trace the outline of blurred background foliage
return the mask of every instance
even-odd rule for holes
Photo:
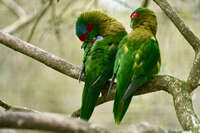
[[[0,49],[0,99],[5,101],[10,104],[19,106],[23,106],[40,111],[62,113],[68,115],[80,107],[82,90],[84,83],[80,83],[76,80],[66,76],[32,59],[5,47],[1,44]],[[75,22],[79,14],[84,11],[97,10],[101,10],[118,19],[126,28],[130,33],[129,21],[130,22],[129,16],[131,12],[141,5],[142,0],[72,0],[61,0],[57,3],[55,0],[41,18],[31,39],[29,37],[32,29],[35,23],[34,21],[13,33],[16,36],[26,41],[29,39],[31,43],[60,57],[76,65],[81,66],[81,60],[83,52],[80,48],[81,43],[75,35]],[[152,125],[156,125],[162,128],[171,129],[181,129],[173,106],[172,97],[165,92],[157,92],[140,96],[134,97],[127,113],[123,121],[120,126],[116,126],[113,119],[112,110],[113,102],[106,103],[100,106],[96,107],[90,122],[108,129],[119,132],[125,129],[131,130],[131,125],[136,123],[147,122]],[[158,6],[154,2],[150,1],[148,7],[156,12],[158,21],[158,31],[157,36],[160,46],[162,57],[162,66],[160,74],[167,74],[186,80],[190,70],[192,61],[194,57],[194,53],[191,48],[169,19],[164,14]],[[178,0],[180,1],[168,0],[171,4],[196,35],[200,38],[200,0]],[[0,0],[0,29],[3,29],[16,21],[19,18]],[[34,14],[43,7],[47,0],[15,0],[25,11],[28,14]],[[199,116],[200,113],[200,91],[197,89],[194,93],[193,97],[195,110]],[[31,132],[40,132],[38,131],[28,131]]]

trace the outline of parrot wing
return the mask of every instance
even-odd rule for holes
[[[97,100],[99,96],[101,90],[105,82],[111,77],[113,70],[114,61],[117,48],[117,45],[113,43],[112,37],[111,36],[107,36],[102,40],[96,41],[94,45],[89,52],[86,58],[85,65],[85,84],[82,96],[82,102],[81,111],[80,115],[81,119],[88,120],[90,117],[96,105]]]
[[[115,63],[115,66],[117,71],[117,89],[114,102],[114,107],[113,109],[115,121],[119,125],[121,121],[126,112],[131,101],[134,90],[136,89],[148,81],[153,74],[154,69],[157,65],[157,61],[158,63],[160,59],[160,56],[158,44],[156,40],[151,38],[146,40],[140,41],[134,41],[136,40],[128,41],[129,40],[125,41],[121,48],[121,51],[119,51],[119,55],[116,57],[117,59]],[[120,67],[118,69],[116,66]],[[117,65],[116,64],[117,62],[119,64]]]

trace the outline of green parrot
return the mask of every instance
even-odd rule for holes
[[[135,90],[138,89],[152,78],[152,76],[158,73],[160,68],[161,60],[159,47],[158,42],[156,38],[157,24],[156,16],[152,10],[145,8],[137,8],[131,15],[131,24],[132,32],[124,37],[120,42],[118,50],[116,56],[112,81],[113,82],[116,76],[117,82],[116,88],[117,88],[115,97],[113,110],[115,123],[119,125],[124,116],[127,110],[130,103]],[[112,87],[112,82],[111,85]]]
[[[92,11],[88,12],[81,13],[76,22],[76,34],[83,43],[81,48],[84,48],[83,63],[82,69],[80,73],[79,80],[82,78],[83,72],[85,76],[85,83],[82,95],[82,102],[80,114],[80,118],[84,120],[88,121],[91,116],[94,109],[100,93],[103,86],[108,79],[112,77],[114,65],[115,57],[117,51],[118,45],[120,41],[127,33],[125,29],[122,24],[115,19],[99,11]]]

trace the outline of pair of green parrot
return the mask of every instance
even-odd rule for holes
[[[79,80],[81,79],[84,72],[85,78],[85,82],[84,89],[82,95],[82,102],[80,116],[81,119],[88,121],[91,116],[94,109],[96,105],[99,95],[104,84],[112,77],[111,88],[115,78],[117,79],[116,87],[117,89],[114,101],[114,105],[113,110],[115,123],[119,125],[126,112],[130,103],[135,90],[138,89],[152,78],[152,76],[158,73],[160,68],[161,61],[160,56],[160,52],[158,43],[156,39],[157,23],[156,17],[155,13],[151,10],[146,8],[138,8],[130,15],[132,32],[128,34],[122,24],[115,19],[99,11],[94,11],[82,13],[78,18],[76,24],[76,34],[83,43],[81,48],[84,48],[83,62],[82,71],[81,69]],[[109,97],[110,88],[108,91],[108,95]]]

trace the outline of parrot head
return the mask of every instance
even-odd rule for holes
[[[99,32],[98,25],[95,21],[95,17],[92,13],[91,15],[91,12],[84,12],[86,13],[82,13],[78,18],[76,22],[76,34],[79,39],[83,42],[93,40],[97,35],[98,37]]]
[[[157,21],[155,13],[151,10],[147,8],[139,8],[135,10],[130,16],[131,20],[131,24],[130,25],[132,29],[134,29],[140,26],[144,26],[145,28],[149,28],[153,33],[155,36],[157,29]]]

